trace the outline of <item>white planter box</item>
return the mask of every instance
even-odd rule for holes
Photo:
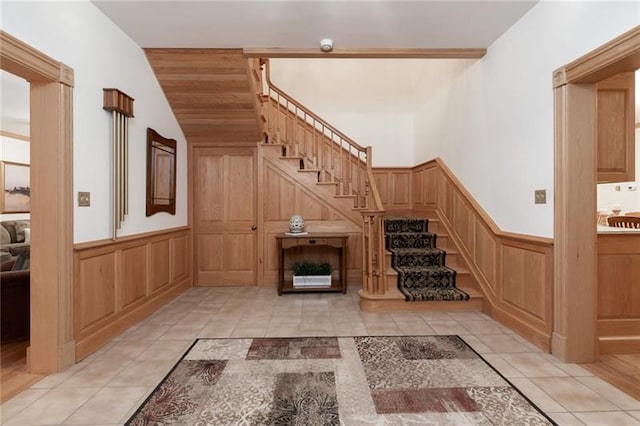
[[[298,288],[303,287],[313,287],[326,288],[331,287],[331,275],[321,276],[297,276],[293,275],[293,286]]]

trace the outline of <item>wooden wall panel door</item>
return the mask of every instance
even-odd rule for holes
[[[635,180],[635,131],[634,127],[635,117],[635,77],[633,72],[625,72],[604,80],[597,84],[597,183],[612,182],[623,182]]]
[[[193,212],[194,216],[196,285],[222,286],[227,285],[256,285],[256,236],[253,228],[256,223],[255,164],[255,148],[217,148],[195,147],[193,157],[194,207]]]

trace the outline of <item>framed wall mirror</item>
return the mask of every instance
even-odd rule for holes
[[[175,198],[176,188],[176,140],[164,138],[151,128],[147,128],[147,163],[146,216],[150,216],[159,212],[165,212],[175,215],[175,210],[176,202]]]

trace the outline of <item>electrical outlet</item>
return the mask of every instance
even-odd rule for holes
[[[78,192],[78,206],[81,207],[89,207],[90,205],[90,192]]]
[[[546,204],[546,192],[545,188],[540,190],[535,190],[534,193],[534,200],[535,204]]]

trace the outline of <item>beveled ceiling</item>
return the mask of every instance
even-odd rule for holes
[[[189,143],[245,143],[255,145],[261,138],[258,126],[256,109],[249,82],[248,63],[240,49],[145,49],[145,53],[185,136]]]

